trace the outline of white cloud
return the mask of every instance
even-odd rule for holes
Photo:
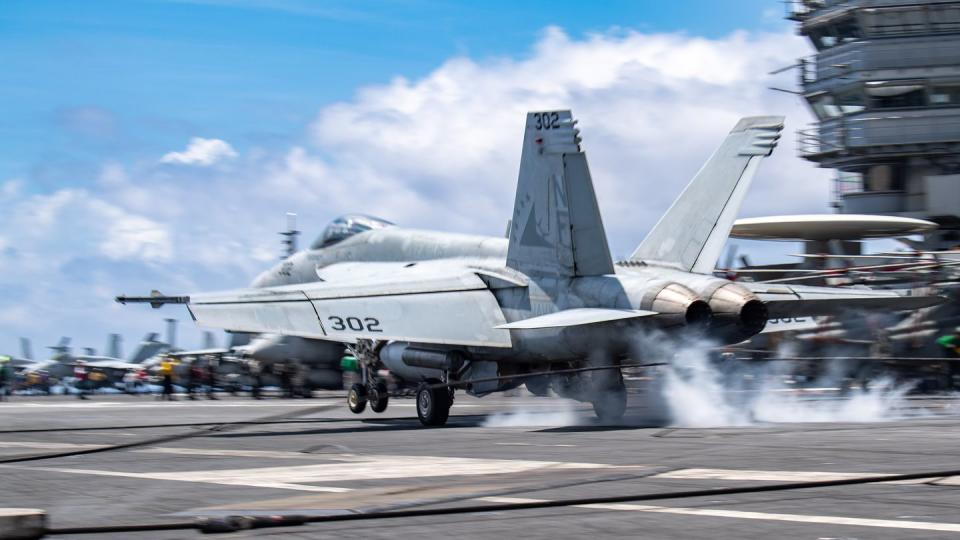
[[[402,224],[500,234],[509,215],[516,179],[524,113],[530,109],[571,108],[579,122],[614,252],[627,253],[640,240],[741,115],[786,114],[789,122],[779,149],[763,168],[742,212],[746,215],[801,211],[824,211],[828,190],[824,172],[794,156],[794,130],[810,120],[798,99],[768,90],[769,72],[808,52],[806,43],[793,34],[752,34],[740,32],[714,40],[671,34],[609,33],[576,40],[551,27],[525,60],[501,59],[479,62],[466,58],[451,59],[421,79],[412,81],[399,77],[384,85],[362,88],[354,100],[325,107],[312,124],[310,132],[318,157],[299,150],[295,162],[315,161],[316,166],[274,175],[271,180],[291,194],[312,196],[340,209],[375,212],[363,203],[382,208]],[[791,74],[785,74],[779,83],[789,86]]]
[[[63,189],[47,195],[31,196],[13,205],[6,217],[6,229],[17,233],[10,245],[16,248],[22,260],[42,260],[46,264],[56,264],[72,257],[98,255],[114,260],[137,260],[153,262],[170,260],[173,252],[170,234],[166,227],[146,217],[128,212],[120,207],[98,198],[83,189]]]
[[[0,187],[0,201],[12,199],[20,193],[23,183],[22,179],[12,179],[4,182]]]
[[[221,161],[238,157],[237,153],[228,142],[218,139],[208,139],[195,137],[190,140],[186,150],[179,152],[171,152],[164,155],[161,159],[161,163],[182,164],[186,165],[209,166]]]
[[[103,165],[98,179],[99,183],[106,188],[115,188],[120,187],[126,184],[128,180],[126,169],[121,163],[110,161]]]

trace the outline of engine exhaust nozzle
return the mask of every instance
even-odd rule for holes
[[[768,311],[766,306],[753,292],[738,284],[728,282],[717,287],[708,295],[704,295],[713,311],[715,319],[714,327],[717,331],[724,332],[734,331],[745,338],[761,332],[765,327],[768,317]]]
[[[672,282],[659,289],[655,289],[646,294],[641,304],[641,308],[657,312],[658,314],[656,318],[660,323],[666,326],[684,325],[694,327],[705,328],[709,326],[713,317],[713,312],[709,304],[702,299],[693,291],[678,283]]]

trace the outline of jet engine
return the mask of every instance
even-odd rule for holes
[[[640,302],[640,309],[658,312],[657,320],[665,326],[684,325],[704,329],[709,326],[712,318],[712,307],[693,291],[685,286],[675,282],[669,282],[662,287],[649,289]]]
[[[710,334],[729,343],[735,343],[746,339],[760,332],[764,329],[768,319],[768,311],[766,306],[753,292],[738,284],[720,279],[710,281],[700,294],[708,303],[713,312],[713,321]]]

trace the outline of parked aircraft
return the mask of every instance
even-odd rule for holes
[[[591,403],[600,418],[613,421],[625,412],[626,393],[619,367],[625,358],[640,359],[646,353],[637,337],[656,334],[662,342],[706,334],[719,343],[737,343],[763,330],[768,319],[837,313],[849,309],[913,309],[939,304],[939,297],[905,297],[895,292],[761,283],[737,283],[711,275],[741,203],[762,158],[773,152],[783,126],[783,117],[753,117],[740,120],[721,145],[628,260],[613,263],[578,130],[569,111],[528,112],[509,239],[409,230],[388,226],[334,236],[324,250],[300,255],[314,258],[314,281],[184,296],[117,297],[118,302],[184,303],[200,325],[237,331],[280,334],[342,344],[357,356],[363,379],[349,390],[348,406],[359,413],[369,404],[376,413],[387,409],[387,386],[377,373],[386,368],[405,386],[417,388],[416,410],[423,425],[445,424],[457,385],[476,395],[509,389],[545,372],[558,394]]]
[[[20,341],[20,356],[8,356],[10,364],[13,368],[18,370],[28,365],[35,363],[36,361],[33,356],[31,341],[27,338],[21,336]],[[65,340],[69,338],[61,338]]]
[[[82,362],[88,370],[100,370],[106,375],[101,384],[109,386],[120,381],[127,371],[141,369],[144,361],[162,352],[170,350],[169,344],[158,340],[159,333],[147,333],[133,354],[126,361],[122,357],[119,334],[111,334],[108,340],[107,355],[97,355],[93,348],[85,348],[84,354],[74,355],[70,346],[70,338],[64,336],[56,346],[48,347],[54,351],[49,359],[23,363],[15,368],[26,373],[44,371],[51,377],[60,380],[73,376],[76,364]]]

